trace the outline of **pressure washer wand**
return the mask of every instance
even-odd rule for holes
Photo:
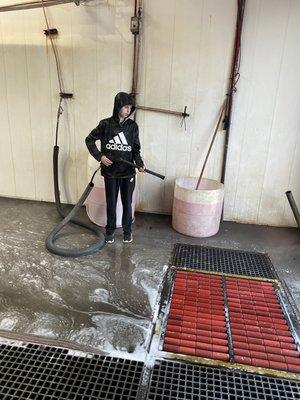
[[[144,172],[148,173],[157,177],[163,180],[165,179],[165,176],[150,170],[145,168]],[[118,158],[116,161],[122,162],[128,165],[138,169],[139,167],[137,165],[122,158]]]

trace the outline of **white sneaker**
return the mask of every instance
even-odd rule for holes
[[[114,243],[114,234],[108,235],[110,234],[106,234],[105,237],[105,242],[108,243]]]
[[[130,243],[134,240],[133,239],[131,232],[130,234],[124,234],[123,241],[125,243]]]

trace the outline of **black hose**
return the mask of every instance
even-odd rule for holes
[[[298,226],[299,230],[300,228],[300,215],[298,210],[297,205],[291,191],[286,191],[285,193],[287,197],[291,208]]]
[[[91,223],[84,222],[79,219],[75,218],[75,216],[81,208],[85,200],[86,200],[94,186],[93,180],[98,169],[94,173],[91,179],[76,205],[73,208],[68,214],[65,213],[62,207],[60,199],[58,167],[59,146],[56,144],[53,149],[53,169],[54,185],[55,203],[57,211],[63,219],[53,230],[46,239],[46,248],[51,252],[58,255],[68,257],[77,257],[92,254],[100,250],[105,245],[105,239],[103,234],[97,226]],[[100,239],[97,243],[93,245],[79,249],[73,249],[63,248],[56,245],[55,242],[58,238],[59,232],[70,222],[85,228],[93,232]],[[162,179],[166,177],[153,171],[145,169],[145,172],[153,175]],[[118,158],[118,161],[125,163],[138,169],[137,165],[121,158]]]
[[[152,175],[157,177],[163,180],[165,179],[165,176],[153,171],[146,168],[145,167],[144,172],[145,172]],[[118,158],[117,161],[122,162],[137,169],[140,168],[137,165],[122,158]]]
[[[104,246],[105,242],[104,236],[98,227],[93,224],[82,221],[74,217],[78,212],[87,198],[94,185],[93,180],[95,175],[98,170],[95,171],[91,179],[76,205],[73,208],[69,214],[65,214],[60,201],[58,171],[58,162],[59,146],[55,145],[53,149],[53,164],[54,184],[55,202],[58,213],[64,219],[53,230],[46,239],[46,248],[51,252],[55,254],[67,257],[77,257],[92,254],[100,250]],[[85,228],[93,232],[99,239],[98,243],[79,249],[69,249],[60,247],[55,244],[59,233],[69,222]]]

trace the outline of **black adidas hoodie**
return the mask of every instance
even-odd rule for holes
[[[113,161],[112,165],[108,167],[102,164],[101,170],[101,174],[106,177],[118,178],[125,177],[130,177],[135,175],[135,168],[121,162],[115,161],[120,157],[131,162],[135,162],[138,167],[143,167],[143,161],[140,154],[140,146],[138,124],[129,118],[135,109],[135,103],[133,98],[128,94],[124,92],[120,92],[115,96],[113,113],[112,117],[100,121],[98,126],[88,135],[85,141],[90,153],[97,161],[101,160],[103,154]],[[119,121],[119,112],[124,105],[132,105],[131,114],[121,123]],[[97,140],[101,140],[101,151],[99,151],[95,143]]]

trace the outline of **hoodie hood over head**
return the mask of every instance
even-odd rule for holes
[[[133,96],[127,93],[123,92],[119,92],[115,97],[114,102],[113,115],[113,119],[117,122],[119,122],[119,113],[122,107],[127,106],[125,105],[130,105],[132,106],[130,114],[125,118],[127,119],[133,114],[136,108],[135,103]]]
[[[144,165],[140,152],[141,148],[139,138],[139,131],[137,123],[129,117],[136,110],[134,96],[124,92],[120,92],[115,96],[113,114],[111,117],[101,120],[96,128],[94,128],[86,138],[86,144],[90,153],[97,161],[101,161],[101,157],[104,155],[113,161],[112,165],[108,166],[102,164],[101,169],[101,174],[106,177],[117,178],[123,178],[135,176],[136,168],[118,160],[121,158],[132,163],[135,163],[138,168]],[[119,113],[122,107],[128,105],[132,106],[130,114],[120,124],[119,117]],[[101,140],[101,147],[100,151],[95,142]]]

